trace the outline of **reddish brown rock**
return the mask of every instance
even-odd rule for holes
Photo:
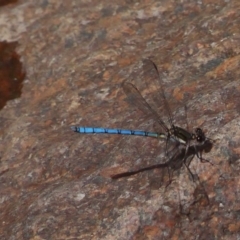
[[[0,239],[171,239],[239,239],[240,180],[239,175],[240,130],[239,125],[240,102],[239,69],[240,4],[238,0],[226,1],[143,1],[139,2],[133,1],[56,1],[24,1],[0,8],[1,40],[19,41],[18,53],[22,58],[27,75],[20,99],[10,101],[0,112],[1,132],[0,139],[0,171],[1,207]],[[150,57],[164,74],[165,92],[178,125],[186,127],[184,107],[186,103],[189,129],[200,126],[216,142],[211,152],[203,155],[215,165],[202,164],[196,157],[191,165],[191,170],[199,176],[200,182],[192,182],[185,167],[175,173],[173,183],[166,189],[161,183],[161,171],[157,170],[114,181],[108,177],[111,171],[130,170],[156,163],[159,159],[155,158],[154,151],[160,154],[163,150],[164,144],[153,139],[127,136],[81,135],[71,131],[70,126],[77,125],[132,128],[151,130],[152,124],[146,121],[141,112],[129,106],[121,89],[121,83],[130,77],[134,69],[138,69],[141,58]]]

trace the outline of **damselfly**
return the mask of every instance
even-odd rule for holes
[[[187,153],[184,145],[182,144],[178,147],[174,149],[174,152],[169,160],[164,163],[161,163],[142,168],[139,169],[134,171],[130,171],[124,172],[114,175],[111,175],[112,179],[116,179],[129,176],[134,175],[141,172],[159,168],[168,168],[169,181],[170,179],[171,181],[172,177],[170,173],[170,169],[174,171],[179,169],[184,165],[186,166],[194,181],[194,177],[189,167],[190,164],[195,155],[203,162],[208,162],[212,164],[211,162],[203,158],[202,157],[202,152],[209,152],[211,149],[213,145],[213,141],[206,139],[203,143],[196,145],[189,146]]]
[[[159,167],[169,167],[174,168],[173,163],[177,161],[185,164],[192,176],[192,174],[186,162],[187,158],[192,155],[197,156],[202,162],[209,161],[203,158],[199,152],[199,146],[204,146],[205,141],[211,142],[211,139],[205,137],[205,135],[201,128],[196,128],[194,132],[192,133],[185,129],[174,125],[173,123],[173,119],[163,88],[163,83],[157,67],[155,63],[148,59],[142,61],[143,65],[144,79],[146,81],[146,85],[155,84],[158,95],[158,101],[164,105],[170,127],[167,126],[157,112],[141,94],[137,87],[133,83],[126,81],[123,82],[122,87],[127,97],[128,101],[132,103],[146,115],[150,116],[161,129],[161,131],[151,132],[135,130],[105,128],[87,127],[83,127],[71,126],[72,130],[79,133],[95,133],[116,134],[140,136],[154,137],[155,138],[166,140],[165,157],[170,159],[164,163],[155,165],[137,170],[137,171],[122,173],[112,176],[112,178],[117,178],[132,175],[144,171]],[[181,144],[181,150],[177,150],[169,156],[169,141],[174,142],[177,149]]]

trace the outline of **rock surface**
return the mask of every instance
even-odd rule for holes
[[[1,207],[0,239],[139,239],[240,239],[240,188],[239,167],[240,145],[240,67],[240,4],[239,0],[225,1],[204,0],[160,1],[80,1],[69,0],[33,1],[27,0],[0,9],[1,40],[19,41],[18,51],[22,58],[27,74],[21,98],[9,102],[0,113],[1,128],[0,133],[0,171]],[[97,135],[80,135],[71,131],[70,126],[74,125],[128,128],[151,130],[153,124],[146,120],[141,112],[128,105],[120,84],[139,69],[139,79],[142,79],[139,62],[146,57],[152,58],[163,74],[165,92],[178,126],[193,128],[201,126],[209,137],[216,140],[212,151],[203,155],[215,165],[203,164],[196,157],[190,167],[200,180],[193,183],[185,167],[174,174],[174,181],[166,189],[161,183],[161,170],[155,170],[114,181],[108,176],[112,174],[149,165],[157,162],[156,155],[162,153],[164,143],[144,137]],[[184,112],[183,105],[187,105],[187,124]]]

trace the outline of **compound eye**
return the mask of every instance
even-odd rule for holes
[[[202,137],[200,136],[198,136],[197,139],[198,142],[202,142]]]
[[[195,132],[196,132],[197,135],[202,133],[202,129],[200,128],[196,128]]]

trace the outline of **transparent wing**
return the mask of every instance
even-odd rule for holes
[[[129,102],[134,105],[144,113],[148,117],[152,119],[156,123],[157,127],[156,128],[158,132],[160,131],[169,132],[168,124],[173,128],[173,124],[171,112],[163,90],[163,83],[159,73],[156,65],[149,59],[143,59],[141,65],[143,65],[133,72],[131,78],[123,83],[122,86],[125,93]],[[163,117],[167,117],[168,125],[163,121]],[[158,113],[158,111],[161,107],[161,114]]]
[[[162,78],[162,74],[159,71],[156,64],[152,61],[149,59],[144,59],[142,60],[143,64],[144,78],[147,84],[152,84],[156,90],[156,100],[153,100],[156,102],[157,100],[157,104],[159,104],[163,105],[164,109],[164,113],[165,113],[169,123],[172,128],[173,126],[173,120],[171,111],[167,100],[164,91],[164,86]]]
[[[164,132],[168,132],[168,128],[157,113],[148,103],[143,97],[137,88],[131,83],[127,82],[123,82],[123,84],[122,86],[125,93],[128,99],[128,101],[135,105],[135,106],[141,110],[144,114],[149,115],[157,122],[158,122],[164,131]]]

